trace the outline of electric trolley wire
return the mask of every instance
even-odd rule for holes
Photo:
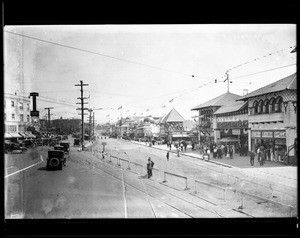
[[[55,45],[58,46],[75,50],[83,52],[92,54],[117,60],[125,62],[142,66],[152,68],[158,70],[166,71],[191,77],[195,77],[200,78],[199,76],[192,74],[188,74],[177,71],[164,68],[156,66],[146,64],[137,62],[135,61],[125,59],[112,56],[100,53],[93,51],[80,48],[63,44],[47,40],[41,39],[39,38],[26,35],[8,31],[4,31],[6,32],[15,35],[31,39],[42,42]]]

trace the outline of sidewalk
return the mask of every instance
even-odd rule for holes
[[[243,173],[248,176],[265,179],[272,181],[280,181],[281,184],[285,184],[292,187],[297,187],[297,166],[287,166],[281,163],[277,162],[270,161],[266,161],[264,165],[260,166],[256,158],[255,161],[254,166],[250,166],[250,160],[249,156],[241,156],[238,154],[234,154],[233,159],[225,158],[220,159],[216,159],[212,158],[212,153],[209,162],[212,163],[229,168],[233,168]],[[199,149],[195,150],[191,150],[191,146],[188,146],[186,151],[180,152],[182,156],[183,155],[198,159],[203,160],[203,156],[200,154]],[[151,148],[161,149],[159,150],[168,151],[173,153],[177,153],[175,148],[173,145],[171,152],[168,147],[164,144],[165,145],[155,145]],[[144,142],[130,141],[133,143],[146,146]]]

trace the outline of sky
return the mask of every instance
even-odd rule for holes
[[[227,92],[227,81],[223,82],[227,71],[230,80],[229,91],[242,96],[245,90],[252,91],[290,75],[296,72],[296,54],[290,53],[296,45],[296,24],[186,24],[182,25],[61,25],[4,26],[5,93],[15,92],[14,80],[23,80],[24,84],[18,92],[26,96],[31,92],[38,92],[37,104],[41,119],[48,113],[44,108],[53,106],[51,118],[82,118],[78,115],[80,87],[76,86],[81,81],[89,86],[83,87],[86,107],[102,110],[94,110],[96,123],[114,122],[121,117],[150,115],[160,117],[174,108],[187,120],[191,120],[198,113],[190,109]]]

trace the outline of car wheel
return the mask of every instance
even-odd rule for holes
[[[53,157],[53,159],[52,157],[49,161],[49,165],[52,167],[58,167],[60,164],[60,162],[58,158]]]

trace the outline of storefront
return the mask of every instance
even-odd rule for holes
[[[284,130],[252,130],[251,133],[251,149],[256,151],[259,146],[261,146],[268,151],[269,157],[274,156],[275,161],[283,162],[282,160],[287,150],[286,139],[286,131]]]
[[[216,131],[220,132],[218,134],[217,132],[218,137],[217,139],[217,143],[222,144],[222,143],[226,144],[230,144],[234,145],[235,148],[237,148],[237,153],[243,154],[247,155],[246,154],[248,150],[248,120],[241,120],[236,116],[234,117],[218,117],[217,120],[217,126]]]

